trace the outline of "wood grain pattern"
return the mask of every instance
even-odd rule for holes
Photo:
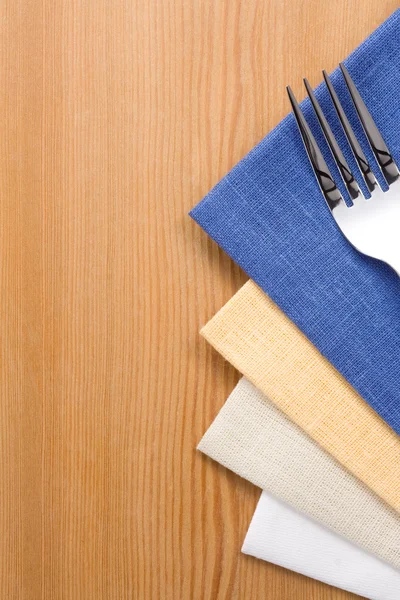
[[[221,0],[217,2],[200,0],[3,0],[0,4],[0,123],[1,127],[0,206],[1,359],[0,368],[0,598],[10,600],[188,600],[295,600],[343,600],[351,595],[239,554],[240,546],[260,492],[197,453],[194,448],[239,376],[200,339],[197,331],[245,281],[245,277],[187,216],[187,212],[227,171],[289,111],[284,87],[289,82],[300,96],[302,75],[317,84],[322,67],[329,70],[399,5],[396,0],[320,0]]]

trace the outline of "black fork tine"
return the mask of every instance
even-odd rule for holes
[[[356,137],[344,111],[334,88],[325,70],[324,69],[323,74],[325,82],[345,134],[367,186],[370,192],[372,193],[377,185],[376,179],[361,147]]]
[[[293,93],[290,87],[287,85],[287,91],[292,107],[294,115],[304,143],[305,148],[321,190],[331,211],[332,211],[341,203],[345,204],[340,192],[336,185],[320,150],[308,125]]]
[[[361,192],[357,182],[335,138],[328,122],[323,113],[323,112],[307,79],[305,77],[304,82],[309,97],[322,129],[331,151],[350,196],[354,200],[358,198],[361,194]]]
[[[389,186],[400,177],[399,170],[379,130],[365,104],[344,64],[340,62],[340,67],[345,81],[351,96],[361,122],[376,159]]]

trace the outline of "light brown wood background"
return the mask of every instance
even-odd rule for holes
[[[258,141],[289,111],[284,85],[290,83],[299,96],[303,95],[301,80],[305,75],[318,84],[322,68],[330,69],[398,6],[397,0],[1,0],[0,5],[0,249],[1,314],[0,325],[0,600],[23,600],[343,600],[351,595],[240,554],[240,547],[260,492],[253,487],[195,452],[195,446],[238,379],[238,374],[212,351],[198,335],[199,329],[243,283],[246,277],[186,215],[190,208]]]

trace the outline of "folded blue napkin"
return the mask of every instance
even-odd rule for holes
[[[322,196],[305,152],[294,118],[291,113],[258,145],[191,211],[191,215],[208,233],[285,312],[350,383],[396,432],[400,434],[400,279],[388,266],[360,254],[353,249],[338,230]],[[344,61],[396,160],[400,166],[400,8]],[[366,140],[340,72],[336,70],[331,79],[376,174],[379,170]],[[354,172],[358,170],[342,131],[325,85],[320,84],[316,94]],[[308,100],[302,102],[302,108],[344,197],[348,197]]]

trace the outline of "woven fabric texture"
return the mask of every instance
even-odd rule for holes
[[[352,475],[278,409],[246,379],[242,378],[198,446],[201,451],[233,471],[356,544],[400,569],[400,516],[360,481]]]
[[[290,418],[347,468],[394,508],[400,512],[400,437],[384,422],[273,302],[250,279],[201,331],[202,335],[232,364]]]
[[[341,235],[325,203],[308,160],[293,116],[289,115],[218,184],[190,214],[280,307],[360,394],[396,432],[400,434],[400,278],[388,267],[358,253]],[[344,61],[396,160],[400,165],[400,8],[356,50]],[[358,172],[325,85],[321,84],[315,92],[354,173]],[[340,72],[336,70],[332,76],[333,83],[367,155],[378,174],[378,169],[366,140]],[[347,195],[309,101],[303,102],[304,113],[342,192]]]
[[[400,571],[359,548],[280,501],[264,491],[261,496],[242,547],[242,552],[270,562],[328,584],[354,593],[372,600],[399,600],[400,580]]]

